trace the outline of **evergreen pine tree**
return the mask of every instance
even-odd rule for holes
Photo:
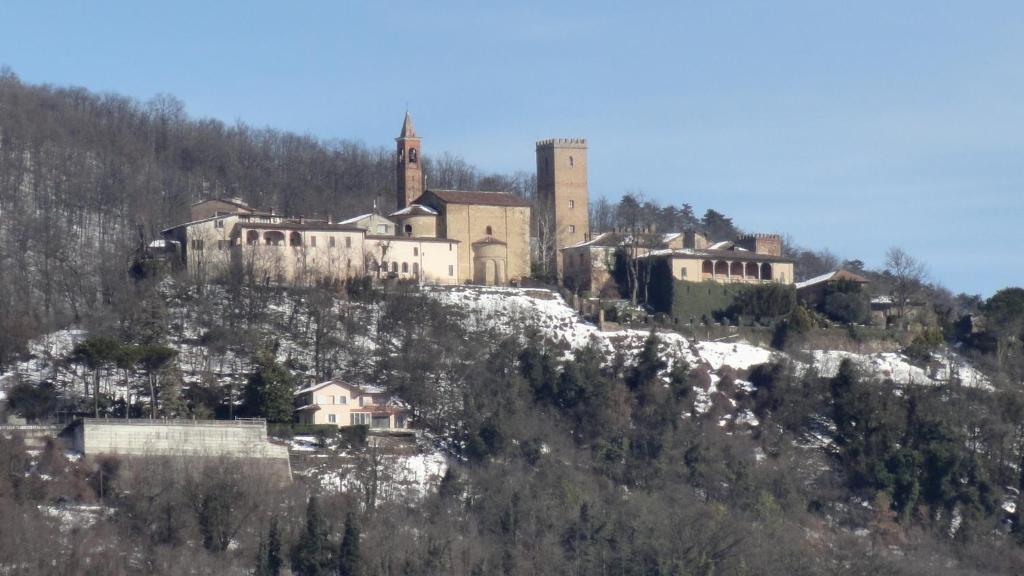
[[[353,514],[350,511],[346,516],[344,532],[340,546],[337,572],[338,576],[356,576],[360,574],[360,554],[359,545],[360,533]]]
[[[244,392],[244,407],[247,415],[264,417],[270,422],[291,422],[293,410],[293,379],[291,375],[285,368],[278,364],[271,354],[264,352],[257,361],[256,369],[249,377]]]
[[[328,539],[328,527],[319,508],[318,498],[314,495],[308,500],[306,526],[292,554],[292,569],[298,576],[327,576],[331,570],[332,562]]]

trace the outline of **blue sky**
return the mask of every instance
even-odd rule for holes
[[[931,277],[953,290],[986,295],[1024,279],[1024,2],[852,2],[804,1],[549,2],[345,1],[329,2],[4,2],[0,7],[0,60],[28,82],[74,85],[146,99],[161,92],[183,99],[190,114],[390,146],[408,105],[428,152],[451,151],[486,171],[533,170],[533,141],[551,136],[589,138],[591,195],[613,198],[634,190],[658,201],[724,211],[746,230],[787,233],[799,244],[880,265],[887,247],[896,245],[928,263]]]

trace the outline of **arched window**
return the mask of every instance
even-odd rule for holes
[[[407,262],[403,262],[402,265],[402,273],[408,273],[408,264]]]
[[[392,262],[392,271],[393,273],[397,273],[398,271],[398,266],[397,262]]]
[[[574,167],[574,160],[573,156],[570,155],[569,158],[569,164],[571,168]]]
[[[493,234],[493,231],[491,226],[486,226],[485,233],[485,234],[489,236]]]
[[[419,275],[419,268],[418,263],[413,263],[413,273],[417,278]]]
[[[292,232],[289,238],[289,242],[290,246],[295,247],[299,247],[303,245],[301,233],[297,232]]]
[[[400,147],[398,151],[398,160],[401,164],[404,160],[404,149]]]
[[[412,224],[405,224],[404,229],[404,230],[407,235],[407,236],[411,236],[412,234],[413,229],[411,225]]]
[[[417,152],[415,148],[410,148],[409,151],[409,163],[413,164],[417,163]]]

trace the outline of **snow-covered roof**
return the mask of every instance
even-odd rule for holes
[[[728,248],[731,243],[730,241],[719,241],[708,246],[708,249],[717,250]]]
[[[584,241],[568,246],[562,249],[571,248],[575,248],[587,246],[592,245],[599,242],[610,234],[610,232],[604,232],[593,237],[589,240]]]
[[[806,287],[822,283],[831,280],[835,273],[834,271],[806,280],[806,281],[796,283],[795,286],[798,290]]]
[[[333,379],[312,385],[294,392],[296,396],[318,390],[332,384],[338,385],[342,387],[358,391],[362,394],[380,394],[386,392],[383,388],[378,386],[353,384],[340,381],[340,380]]]
[[[161,249],[166,248],[168,242],[164,240],[154,240],[148,243],[148,248]]]
[[[373,213],[369,213],[361,215],[341,221],[340,224],[353,224],[359,221],[369,217],[373,216]]]
[[[667,257],[692,258],[708,258],[764,262],[794,262],[791,258],[758,253],[747,250],[728,250],[708,248],[700,249],[684,248],[680,249],[664,249],[654,250],[640,256],[638,258]]]
[[[867,283],[868,279],[841,269],[836,270],[795,284],[797,290],[823,283],[826,283],[835,280],[849,280],[855,282]]]
[[[421,204],[413,203],[406,207],[391,213],[390,216],[398,216],[419,214],[434,215],[438,215],[437,211]]]
[[[662,238],[662,242],[666,243],[670,242],[674,240],[683,234],[679,232],[675,232],[673,233],[665,233]]]

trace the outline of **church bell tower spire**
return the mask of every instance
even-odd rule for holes
[[[421,166],[421,140],[416,134],[411,115],[406,111],[400,135],[396,138],[397,148],[397,160],[396,164],[397,178],[397,209],[402,209],[415,201],[423,192],[423,176]]]

